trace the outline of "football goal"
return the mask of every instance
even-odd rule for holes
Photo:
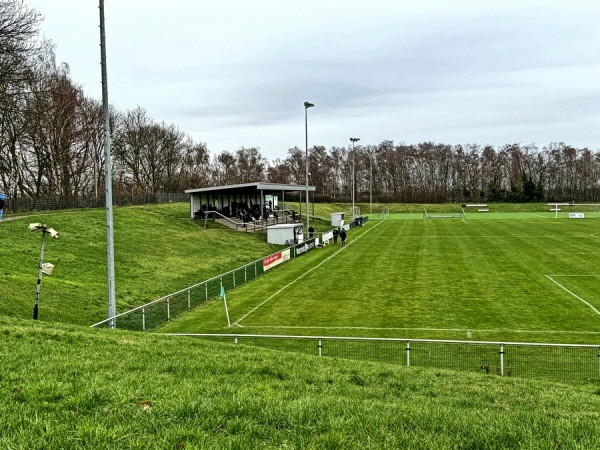
[[[454,218],[461,218],[461,219],[465,217],[465,212],[463,208],[461,208],[461,212],[459,213],[428,213],[426,209],[425,208],[422,217],[424,219],[433,219]]]
[[[551,202],[546,204],[550,212],[554,212],[555,219],[559,217],[559,212],[563,212],[565,217],[574,218],[585,218],[588,212],[590,217],[597,217],[600,210],[600,204],[594,203],[563,203]]]

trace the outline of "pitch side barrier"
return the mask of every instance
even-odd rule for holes
[[[250,263],[178,291],[94,324],[90,327],[108,327],[111,321],[115,319],[116,327],[132,331],[144,331],[157,326],[184,312],[209,300],[219,298],[222,290],[228,291],[237,287],[262,275],[268,270],[284,262],[304,254],[320,245],[321,238],[314,237],[302,243],[293,245],[275,253],[269,255]]]
[[[302,353],[321,357],[340,358],[394,364],[410,367],[423,367],[474,372],[483,374],[510,377],[544,379],[557,381],[574,380],[589,382],[597,382],[600,378],[600,345],[505,342],[389,338],[302,336],[239,334],[168,334],[172,336],[204,338],[235,344],[261,347],[282,351]]]

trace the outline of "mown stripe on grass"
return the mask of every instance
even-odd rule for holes
[[[379,222],[369,229],[364,233],[351,241],[349,241],[345,247],[342,247],[337,251],[322,261],[322,262],[308,270],[304,273],[284,286],[266,299],[250,311],[242,316],[241,318],[234,322],[234,326],[243,326],[239,323],[252,314],[276,296],[287,289],[289,287],[297,282],[313,271],[317,269],[337,255],[343,250],[364,236],[383,222]]]

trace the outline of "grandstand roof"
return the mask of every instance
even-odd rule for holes
[[[214,186],[203,188],[191,189],[185,190],[185,194],[192,194],[217,191],[240,190],[245,191],[254,189],[257,191],[269,191],[273,192],[290,191],[306,191],[307,187],[304,185],[282,184],[278,183],[254,182],[252,183],[218,186]],[[316,190],[315,186],[308,185],[308,191],[314,192]]]

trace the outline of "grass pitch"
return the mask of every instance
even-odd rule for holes
[[[553,213],[538,212],[513,219],[510,214],[491,216],[470,214],[464,219],[370,220],[365,227],[351,230],[347,247],[329,245],[274,269],[261,278],[226,294],[233,326],[227,329],[222,302],[213,301],[166,325],[161,331],[197,333],[201,332],[363,336],[382,337],[483,340],[523,342],[597,343],[600,339],[600,279],[598,245],[600,241],[600,222],[596,219],[555,219]]]

